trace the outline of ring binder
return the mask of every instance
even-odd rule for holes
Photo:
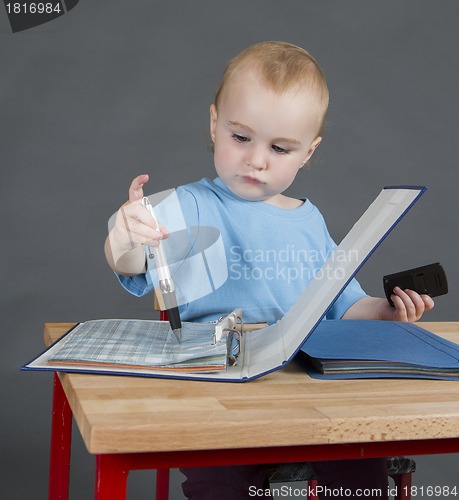
[[[382,191],[324,263],[327,273],[317,273],[284,317],[273,325],[243,334],[242,310],[235,310],[216,324],[184,323],[182,344],[174,344],[175,364],[166,366],[124,366],[120,365],[88,366],[84,362],[57,366],[48,363],[66,337],[57,342],[41,355],[23,367],[24,370],[49,370],[175,378],[216,381],[242,382],[254,379],[281,368],[292,360],[308,337],[314,331],[338,297],[369,257],[427,189],[423,187],[386,187]],[[349,259],[345,262],[340,259],[335,259],[335,255],[348,255],[351,251],[359,259]],[[142,321],[154,328],[161,329],[164,322]],[[228,337],[231,337],[231,346],[236,345],[236,352],[229,348]],[[168,346],[167,339],[163,339],[163,352]],[[94,338],[99,338],[101,333],[96,327]],[[198,351],[201,356],[200,361],[195,358]],[[78,332],[80,325],[71,332]],[[235,339],[235,331],[240,333]],[[166,330],[170,330],[166,321]],[[147,338],[152,345],[151,338]]]
[[[228,336],[228,360],[229,366],[235,366],[237,363],[241,352],[242,332],[237,330],[231,330]]]
[[[238,308],[226,316],[220,318],[216,323],[215,327],[214,340],[214,344],[220,341],[222,335],[224,331],[235,331],[238,320],[242,326],[242,309]]]

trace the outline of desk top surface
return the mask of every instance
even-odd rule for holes
[[[60,374],[62,383],[84,441],[90,453],[118,453],[220,449],[382,441],[395,441],[459,437],[459,381],[446,381],[395,379],[372,379],[328,381],[312,379],[293,363],[283,369],[247,383],[226,383],[80,374]],[[459,321],[458,322],[419,323],[419,325],[459,344]],[[69,323],[46,323],[45,328],[45,341],[47,345],[56,340],[74,325]]]

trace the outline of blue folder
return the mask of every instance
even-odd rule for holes
[[[455,380],[459,379],[459,345],[438,336],[412,323],[389,321],[345,320],[325,320],[317,327],[302,346],[301,350],[308,361],[305,365],[308,372],[312,377],[333,379],[350,378],[379,378],[384,377],[407,378],[425,378]]]

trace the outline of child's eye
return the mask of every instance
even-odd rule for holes
[[[233,134],[232,136],[237,142],[242,143],[248,142],[251,140],[247,137],[239,134]]]
[[[274,152],[278,154],[287,154],[290,152],[286,149],[276,145],[272,145],[271,147]]]

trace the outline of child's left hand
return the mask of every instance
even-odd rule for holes
[[[343,319],[360,319],[398,321],[407,322],[414,322],[420,319],[424,312],[431,310],[434,306],[434,301],[429,295],[420,295],[416,292],[407,289],[403,291],[400,287],[395,287],[391,298],[394,303],[395,307],[390,306],[386,298],[364,297],[353,304],[344,314]]]
[[[410,322],[414,322],[420,319],[424,312],[431,310],[434,306],[434,300],[428,295],[420,295],[416,292],[408,289],[403,290],[396,286],[391,297],[395,307],[391,307],[387,301],[384,301],[381,305],[381,310],[380,310],[382,319],[387,320]]]

